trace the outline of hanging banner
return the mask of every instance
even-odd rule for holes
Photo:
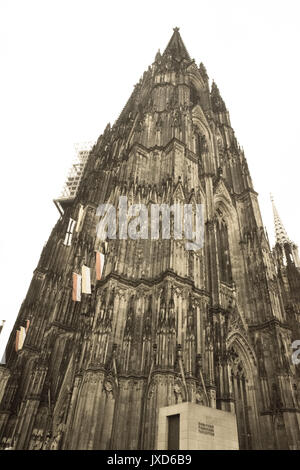
[[[76,232],[79,232],[81,229],[82,224],[84,215],[85,212],[84,207],[81,203],[80,206],[78,216],[77,223],[75,229]]]
[[[82,293],[89,294],[91,294],[91,283],[90,268],[84,265],[82,267]]]
[[[103,253],[101,253],[97,251],[96,254],[96,279],[101,281],[102,275],[104,264],[105,257],[104,257]]]
[[[20,332],[18,329],[16,332],[15,348],[16,352],[19,350],[19,340]]]
[[[81,275],[77,274],[78,273],[73,273],[73,281],[72,300],[75,301],[81,301]]]
[[[26,331],[24,327],[22,325],[18,331],[17,329],[16,335],[15,350],[18,351],[21,349],[22,349],[26,336]]]
[[[26,336],[26,331],[24,327],[22,326],[20,327],[19,344],[19,349],[22,349]]]

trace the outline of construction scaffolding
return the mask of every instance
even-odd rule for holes
[[[75,159],[70,169],[65,183],[61,194],[58,198],[53,201],[61,214],[64,212],[64,207],[74,200],[76,196],[79,186],[84,170],[86,164],[91,150],[94,143],[88,142],[78,143],[74,145],[75,151]]]

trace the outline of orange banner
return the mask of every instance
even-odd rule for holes
[[[101,280],[103,270],[104,262],[104,255],[101,253],[97,251],[96,254],[96,278],[97,280]]]

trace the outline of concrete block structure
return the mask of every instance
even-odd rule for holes
[[[159,411],[157,440],[156,449],[161,450],[172,450],[172,433],[176,433],[176,429],[172,429],[173,423],[172,417],[177,417],[179,430],[178,434],[177,443],[173,441],[175,450],[239,450],[236,417],[233,412],[223,411],[213,408],[189,402],[185,402],[179,404],[163,407]]]

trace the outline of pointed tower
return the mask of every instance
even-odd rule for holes
[[[276,263],[277,264],[278,276],[281,286],[283,298],[287,312],[289,312],[289,321],[293,326],[293,338],[297,339],[300,334],[298,318],[299,313],[300,293],[300,265],[297,245],[290,240],[284,227],[275,205],[273,196],[271,196],[274,220],[276,243],[273,251]]]
[[[280,245],[283,248],[285,248],[286,256],[287,261],[293,262],[297,268],[300,268],[298,252],[298,248],[289,238],[276,208],[273,196],[271,194],[271,199],[273,212],[275,231],[276,241],[276,245]]]
[[[275,230],[276,238],[276,243],[277,243],[284,246],[286,243],[290,243],[290,241],[287,235],[287,233],[280,218],[276,207],[275,204],[273,196],[271,194],[271,199],[273,211],[274,221]]]
[[[205,67],[191,59],[176,27],[164,52],[156,54],[154,62],[143,74],[116,122],[107,126],[89,153],[73,195],[59,200],[60,216],[45,245],[7,346],[5,366],[0,366],[0,446],[25,449],[154,449],[158,447],[158,416],[162,407],[188,402],[229,413],[237,420],[240,449],[299,448],[299,386],[295,366],[288,360],[294,325],[290,323],[276,264],[263,227],[258,203],[246,159],[231,127],[228,109],[217,86],[210,87]],[[192,230],[183,229],[175,207],[189,211]],[[204,242],[197,236],[204,232]]]

